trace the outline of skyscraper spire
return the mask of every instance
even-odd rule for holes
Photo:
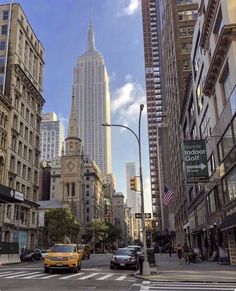
[[[71,137],[75,138],[79,138],[79,131],[76,112],[76,107],[74,93],[74,89],[73,91],[72,98],[71,109],[69,125],[68,129],[67,138]]]
[[[93,52],[94,50],[95,52],[95,43],[94,36],[92,16],[92,0],[90,3],[90,19],[88,33],[88,38],[87,51]]]

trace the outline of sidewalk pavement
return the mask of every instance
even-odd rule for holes
[[[235,283],[235,289],[236,287],[236,266],[226,265],[220,265],[215,262],[211,262],[203,261],[200,263],[196,263],[184,264],[180,265],[177,256],[174,252],[170,258],[168,254],[155,254],[156,266],[158,267],[150,267],[151,275],[147,276],[143,276],[139,274],[139,271],[134,274],[136,277],[151,281],[158,281],[193,282],[219,282]]]

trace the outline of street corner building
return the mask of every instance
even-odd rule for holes
[[[19,242],[19,248],[35,248],[37,240],[38,203],[39,179],[40,132],[41,112],[44,101],[42,94],[42,90],[44,59],[44,48],[34,32],[22,8],[19,4],[13,3],[9,4],[0,5],[0,48],[1,54],[0,89],[1,93],[0,100],[0,110],[1,114],[0,131],[1,136],[0,155],[0,229],[0,242]]]

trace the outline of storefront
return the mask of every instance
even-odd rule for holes
[[[228,212],[233,214],[231,214],[226,216],[219,228],[222,233],[223,239],[224,244],[226,248],[227,248],[229,252],[230,262],[231,265],[236,265],[236,212],[233,213],[231,212]]]

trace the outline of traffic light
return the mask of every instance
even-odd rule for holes
[[[136,191],[136,177],[131,177],[130,180],[130,190]]]

